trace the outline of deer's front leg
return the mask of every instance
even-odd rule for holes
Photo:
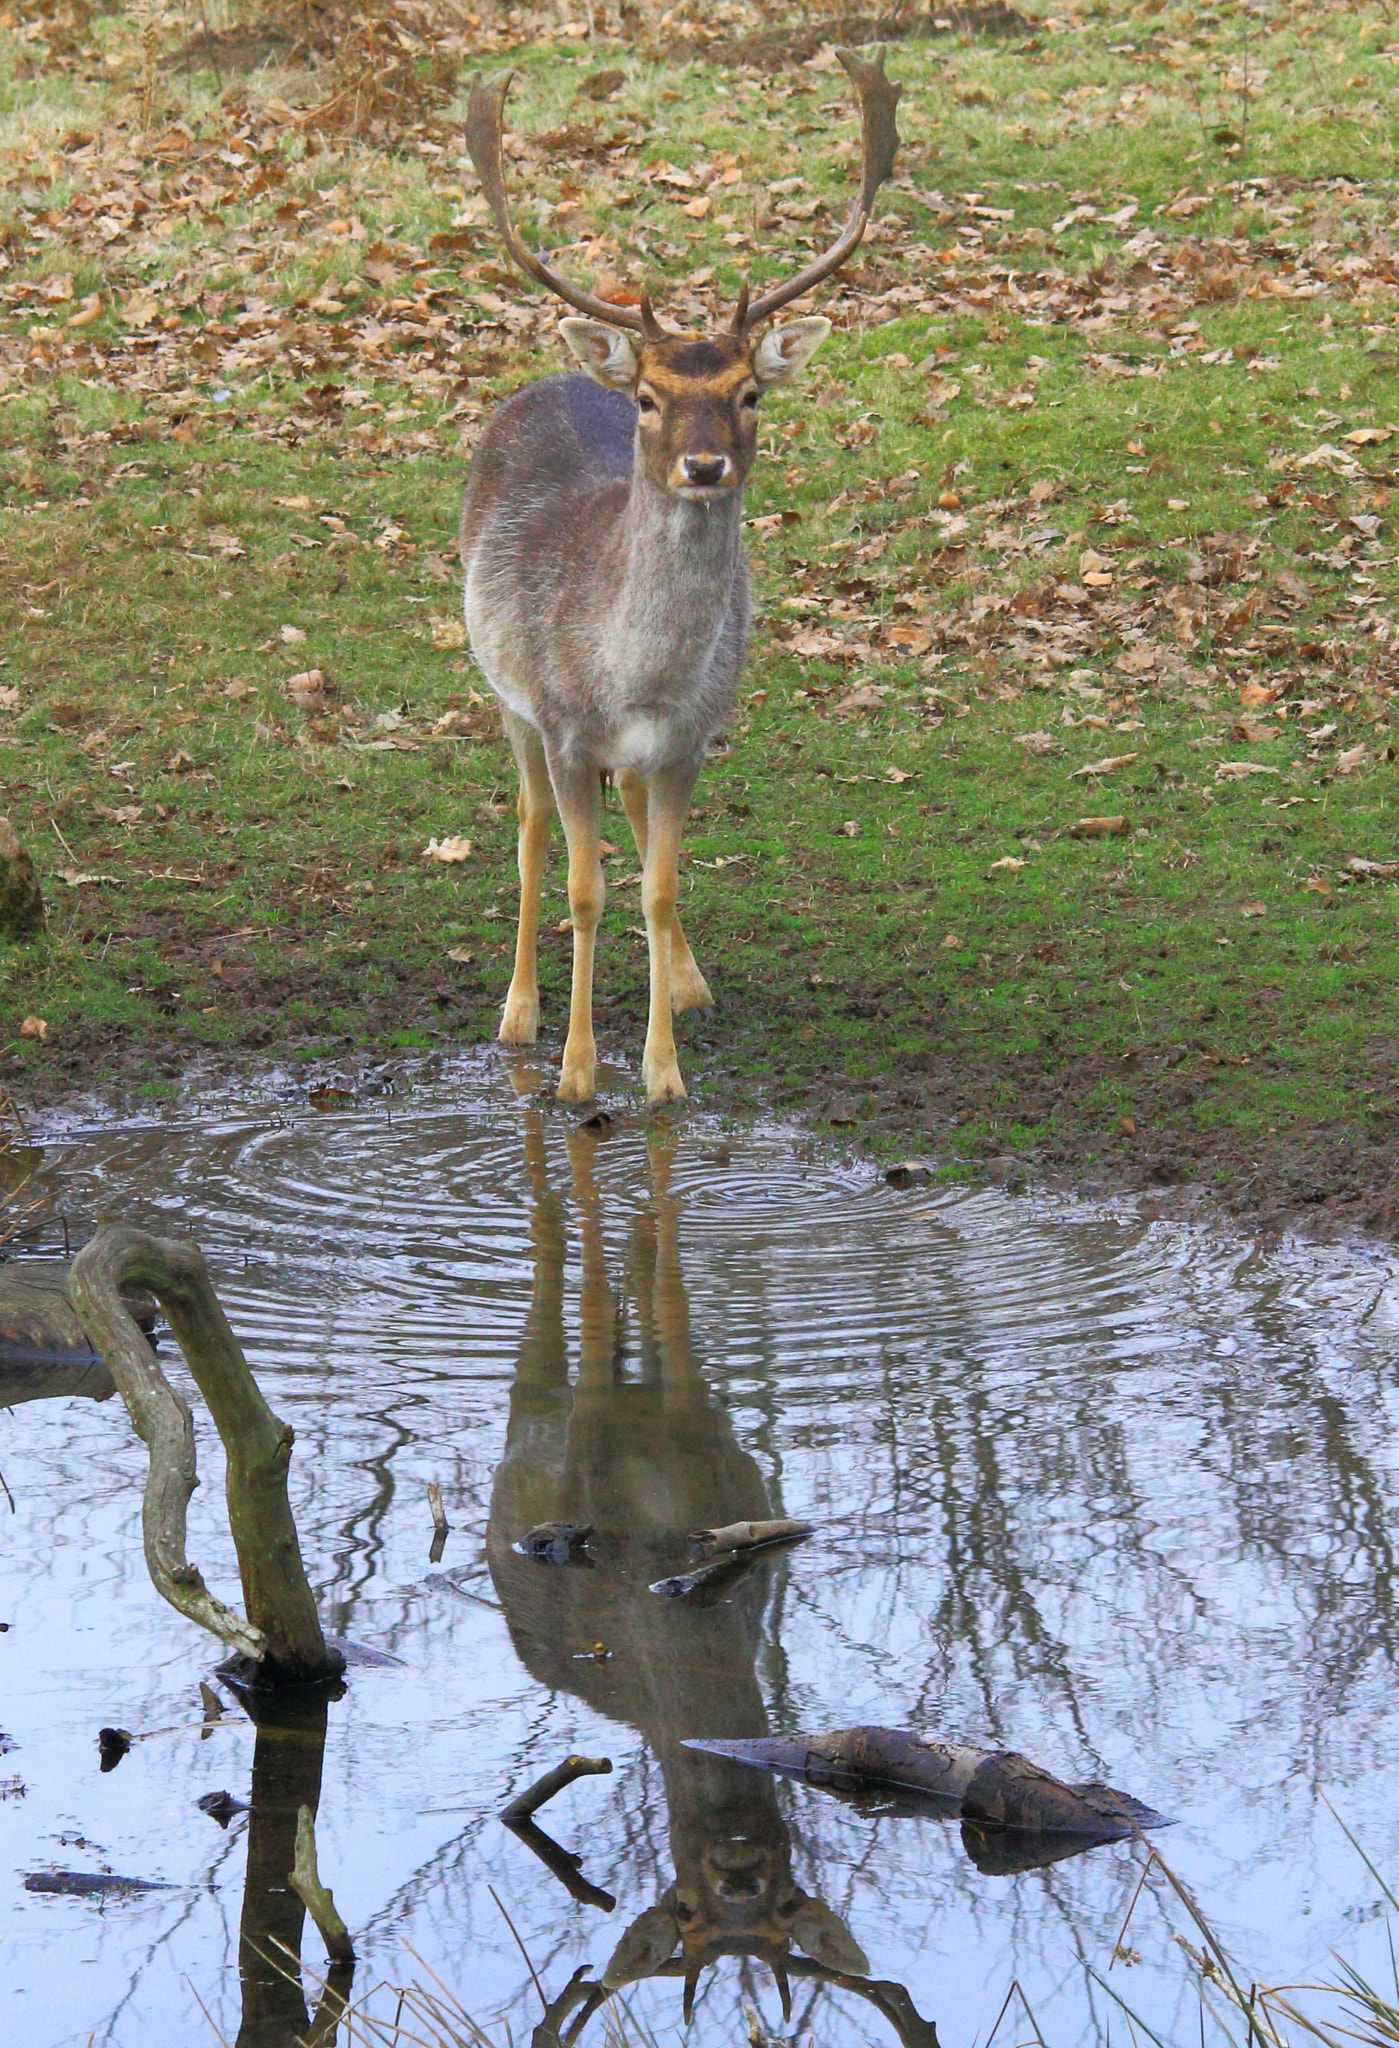
[[[672,920],[670,973],[671,1005],[674,1012],[713,1007],[713,998],[707,983],[696,962],[677,915]],[[648,801],[645,781],[637,771],[627,770],[618,777],[619,790],[632,830],[643,871],[647,862],[649,840]]]
[[[592,1019],[592,991],[596,933],[603,906],[605,889],[600,850],[600,779],[598,769],[587,765],[563,769],[553,762],[550,775],[568,846],[568,890],[573,933],[573,962],[569,1025],[558,1091],[561,1100],[586,1102],[594,1098],[596,1053]]]
[[[676,1058],[672,1013],[672,970],[680,839],[698,768],[687,766],[659,771],[648,783],[647,846],[642,892],[650,961],[650,1003],[642,1071],[649,1103],[684,1099],[686,1093]]]
[[[554,809],[554,798],[540,735],[533,727],[502,706],[504,724],[516,758],[520,778],[518,850],[520,885],[519,915],[513,972],[498,1037],[505,1045],[530,1046],[536,1043],[539,1017],[539,995],[537,977],[537,941],[540,891]]]

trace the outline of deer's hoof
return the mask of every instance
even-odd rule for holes
[[[713,1007],[714,999],[705,979],[696,966],[688,972],[671,975],[671,1008],[676,1013],[689,1010],[705,1010]]]
[[[498,1035],[499,1042],[507,1046],[532,1047],[537,1041],[539,1017],[539,1007],[537,999],[509,997],[506,1002]]]
[[[594,1059],[590,1057],[585,1061],[571,1061],[565,1056],[556,1095],[562,1101],[584,1103],[593,1101],[596,1095]]]
[[[669,1061],[653,1063],[643,1061],[643,1078],[645,1082],[648,1104],[662,1104],[686,1099],[686,1091],[676,1060],[672,1057]]]

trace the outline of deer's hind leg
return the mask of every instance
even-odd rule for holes
[[[713,1007],[712,994],[681,929],[677,913],[671,920],[670,999],[673,1011]],[[649,842],[648,801],[645,781],[638,771],[628,770],[618,776],[618,786],[635,840],[641,867],[645,870]]]
[[[537,951],[540,892],[555,803],[542,742],[536,729],[502,706],[504,726],[516,758],[520,780],[518,810],[518,855],[520,899],[514,966],[498,1036],[502,1044],[530,1047],[536,1043],[539,1018]]]

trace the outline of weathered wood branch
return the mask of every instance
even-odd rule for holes
[[[610,1758],[587,1758],[580,1755],[571,1755],[559,1765],[547,1772],[501,1810],[500,1818],[507,1823],[529,1819],[548,1801],[583,1775],[610,1775],[614,1767]]]
[[[328,1887],[323,1884],[319,1876],[313,1818],[310,1808],[304,1805],[298,1811],[294,1865],[289,1875],[289,1881],[320,1933],[332,1964],[353,1964],[356,1960],[352,1939]]]
[[[259,1675],[280,1683],[339,1675],[344,1658],[325,1641],[305,1573],[286,1486],[294,1432],[274,1415],[263,1397],[215,1294],[199,1248],[122,1226],[104,1226],[74,1261],[69,1292],[89,1340],[104,1358],[151,1458],[143,1506],[144,1551],[155,1587],[173,1606],[259,1667]],[[121,1298],[122,1288],[145,1287],[158,1298],[212,1416],[226,1451],[226,1497],[247,1612],[246,1620],[215,1598],[186,1556],[186,1512],[198,1476],[189,1403],[170,1384]]]

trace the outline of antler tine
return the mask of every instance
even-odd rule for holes
[[[731,326],[731,332],[740,335],[745,334],[748,323],[748,311],[750,296],[750,278],[745,274],[740,283],[739,294]]]
[[[903,87],[886,79],[883,47],[877,47],[872,57],[864,58],[849,48],[838,48],[835,53],[854,86],[861,116],[863,147],[862,179],[846,224],[835,245],[789,282],[747,304],[741,298],[742,322],[737,331],[746,330],[815,286],[847,260],[862,239],[876,192],[891,173],[900,139],[896,123],[896,105]]]
[[[771,1966],[780,1997],[784,2022],[790,2020],[792,2011],[792,2000],[789,1975],[784,1961],[779,1957],[773,1961]]]
[[[613,326],[650,336],[661,331],[646,302],[641,310],[618,306],[576,287],[536,256],[522,241],[514,224],[504,175],[502,137],[504,103],[516,73],[508,70],[489,79],[477,79],[472,86],[465,128],[467,146],[506,249],[516,265],[577,311]]]

